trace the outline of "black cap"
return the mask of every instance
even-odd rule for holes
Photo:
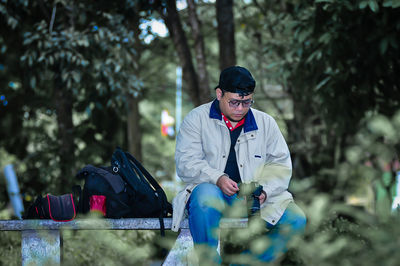
[[[225,69],[221,72],[218,86],[214,89],[219,88],[225,91],[247,95],[253,93],[256,83],[250,72],[245,68],[238,66],[232,66]]]

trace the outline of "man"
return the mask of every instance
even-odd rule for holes
[[[177,231],[186,207],[189,217],[189,227],[196,247],[203,245],[210,247],[215,251],[218,244],[218,225],[225,208],[232,205],[240,200],[239,191],[242,183],[247,184],[253,181],[262,186],[262,192],[258,198],[261,206],[260,215],[265,222],[268,240],[262,253],[256,255],[259,260],[266,262],[273,261],[286,250],[287,243],[293,235],[301,233],[305,229],[306,220],[304,214],[294,202],[291,194],[287,191],[292,172],[290,154],[286,143],[274,119],[266,113],[250,108],[253,102],[253,96],[256,82],[249,71],[243,67],[233,66],[225,69],[221,72],[219,83],[215,90],[216,98],[213,102],[202,105],[194,109],[185,117],[177,137],[175,160],[178,176],[188,185],[174,198],[173,230]],[[222,261],[216,253],[210,255],[217,263]]]

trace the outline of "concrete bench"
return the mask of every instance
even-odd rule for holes
[[[59,230],[160,230],[159,220],[156,218],[128,218],[126,219],[78,219],[68,222],[55,222],[51,220],[0,220],[0,231],[21,231],[22,235],[21,243],[22,265],[42,265],[46,264],[57,265],[61,265],[61,259],[62,235]],[[193,246],[193,241],[190,233],[187,219],[182,221],[180,232],[174,245],[164,261],[163,265],[188,265],[188,255]],[[225,218],[221,220],[220,228],[242,228],[247,227],[247,218],[237,219]],[[172,222],[172,218],[164,218],[165,230],[171,229]]]

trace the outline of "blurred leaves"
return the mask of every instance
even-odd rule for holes
[[[153,231],[129,231],[123,230],[121,231],[101,231],[101,235],[98,231],[81,231],[77,232],[69,231],[65,231],[63,235],[64,239],[64,260],[63,264],[68,265],[77,265],[75,261],[79,261],[79,265],[142,265],[151,258],[154,257],[157,251],[152,244],[157,232]]]
[[[378,184],[387,189],[394,186],[396,172],[392,173],[388,167],[393,161],[398,159],[398,148],[400,144],[398,121],[399,112],[390,117],[377,114],[366,116],[358,132],[354,144],[346,149],[346,160],[341,163],[332,171],[324,172],[328,175],[342,181],[335,183],[336,187],[329,193],[322,194],[314,190],[310,190],[310,183],[304,180],[294,183],[293,187],[297,195],[305,200],[301,206],[308,218],[306,234],[292,243],[291,247],[296,255],[295,260],[299,260],[307,265],[361,265],[397,265],[399,257],[395,254],[400,242],[398,225],[400,218],[398,211],[390,214],[390,204],[384,206],[386,211],[377,209],[385,205],[379,204],[381,200],[391,200],[396,195],[389,193],[385,195],[386,199],[379,198],[377,194]],[[363,204],[352,205],[336,199],[345,198],[350,195],[357,195],[360,199],[364,197],[369,204],[376,202],[376,208]],[[374,191],[373,195],[368,194],[370,190]]]

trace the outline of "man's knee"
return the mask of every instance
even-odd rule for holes
[[[306,226],[307,220],[307,219],[304,213],[300,207],[294,203],[290,203],[287,209],[288,213],[288,216],[287,221],[291,226],[292,231],[299,232],[299,233],[303,232]]]
[[[192,192],[189,203],[190,207],[209,208],[209,207],[219,209],[223,208],[223,205],[222,192],[219,188],[219,187],[213,184],[209,183],[202,183],[198,185],[197,185],[193,191]]]

